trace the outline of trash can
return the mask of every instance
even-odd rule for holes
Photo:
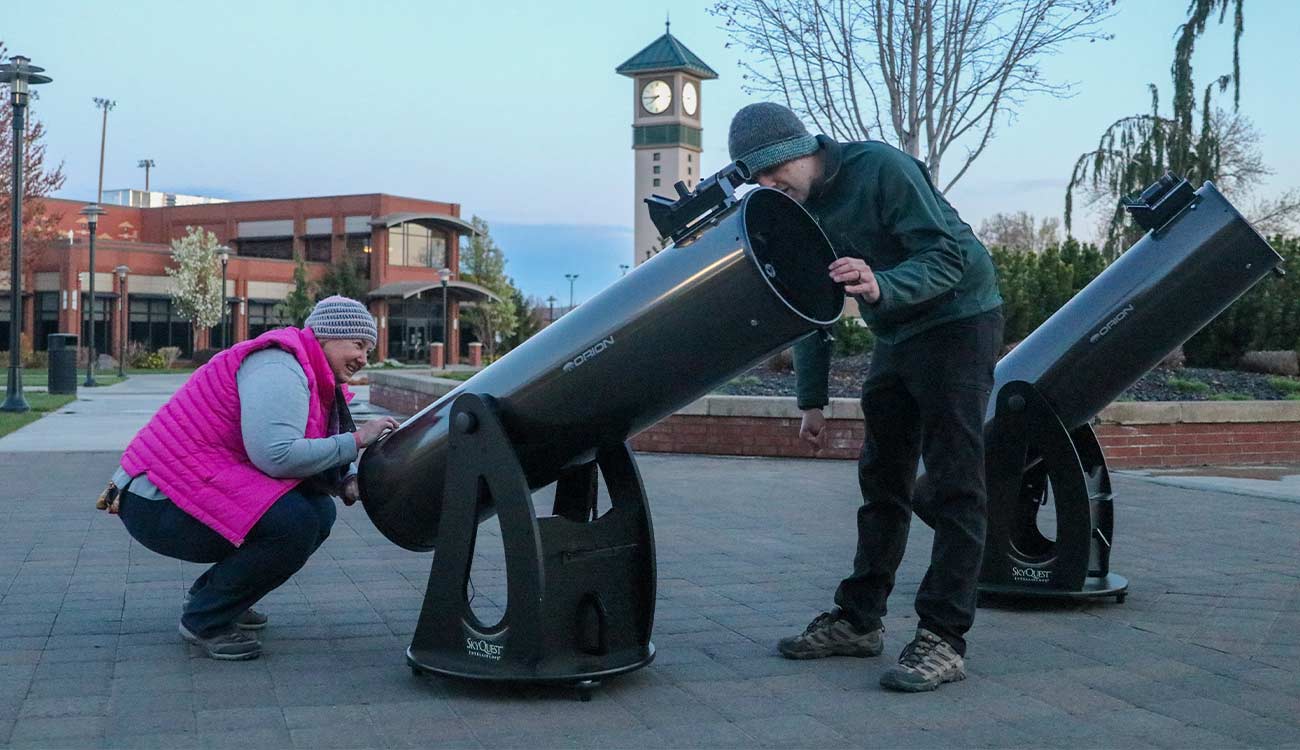
[[[74,334],[57,333],[48,335],[48,392],[52,394],[77,394],[77,366],[78,336]]]

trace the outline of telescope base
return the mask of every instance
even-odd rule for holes
[[[1081,590],[1052,589],[1002,584],[980,584],[978,589],[981,599],[988,596],[1022,599],[1098,599],[1114,597],[1117,603],[1123,603],[1127,595],[1128,581],[1125,577],[1113,573],[1109,573],[1102,577],[1090,577],[1085,580]]]
[[[580,688],[593,687],[602,680],[631,672],[648,665],[654,660],[656,653],[654,645],[649,643],[644,658],[621,666],[612,666],[594,671],[590,671],[520,674],[511,675],[487,674],[459,669],[454,666],[444,667],[437,665],[437,654],[429,652],[419,653],[409,646],[406,652],[407,663],[415,675],[434,674],[444,677],[489,682],[563,684]]]
[[[593,461],[564,469],[556,483],[553,513],[538,518],[526,476],[491,398],[465,392],[453,402],[442,519],[422,611],[406,658],[413,672],[496,682],[568,684],[589,691],[597,681],[640,668],[654,660],[654,648],[650,641],[655,599],[655,565],[653,535],[643,485],[632,454],[625,444],[599,447]],[[477,528],[493,508],[498,516],[505,556],[507,599],[504,615],[496,624],[482,623],[471,608],[468,594]],[[597,511],[598,482],[603,475],[611,506],[604,514]]]

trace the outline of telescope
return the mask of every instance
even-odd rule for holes
[[[1105,458],[1090,423],[1099,412],[1271,271],[1279,273],[1282,259],[1209,181],[1195,191],[1187,181],[1168,174],[1125,205],[1136,223],[1148,231],[1127,251],[997,363],[985,424],[988,525],[979,592],[1022,598],[1125,598],[1129,582],[1108,569],[1114,529],[1113,494]],[[932,490],[922,475],[917,484],[916,514],[932,528]],[[1056,521],[1039,514],[1052,502]]]
[[[436,550],[421,614],[406,658],[413,671],[482,679],[565,682],[581,686],[649,664],[656,583],[654,541],[646,493],[626,439],[797,340],[833,325],[843,308],[843,291],[825,271],[835,256],[823,232],[801,206],[777,190],[759,188],[737,199],[734,189],[747,175],[735,164],[689,191],[678,185],[679,199],[655,198],[657,226],[674,243],[416,415],[365,452],[359,466],[359,486],[366,513],[387,539],[411,551]],[[505,554],[507,604],[499,623],[482,623],[469,606],[467,591],[477,525],[496,513]],[[538,517],[531,492],[554,484],[555,498],[550,514]],[[598,477],[603,475],[612,507],[601,515],[596,508]]]

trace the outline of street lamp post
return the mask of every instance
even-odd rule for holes
[[[93,99],[95,106],[103,111],[103,115],[101,137],[101,149],[99,167],[99,176],[96,203],[102,203],[102,191],[104,159],[106,139],[106,131],[107,115],[109,111],[115,107],[116,101],[105,98],[95,97]]]
[[[229,251],[223,248],[218,255],[221,263],[222,271],[221,296],[222,304],[221,326],[222,338],[222,348],[227,350],[230,346],[229,335],[227,328],[227,314],[229,305],[227,294],[227,269],[229,258]]]
[[[450,361],[450,322],[448,318],[449,313],[448,298],[448,284],[452,271],[447,267],[443,267],[437,272],[442,285],[443,307],[443,333],[444,355],[444,368]]]
[[[570,289],[569,310],[571,311],[574,306],[574,282],[580,275],[575,273],[573,274],[565,274],[565,278],[569,281]]]
[[[548,318],[548,325],[554,322],[554,303],[557,299],[554,295],[550,295],[547,299],[549,307]]]
[[[86,305],[89,309],[90,327],[89,325],[87,375],[83,386],[88,387],[93,387],[97,385],[94,379],[93,370],[96,356],[95,341],[95,335],[96,317],[98,306],[95,296],[95,247],[98,217],[106,212],[99,204],[89,204],[78,213],[86,217],[89,229],[89,301]]]
[[[152,167],[156,166],[155,161],[151,159],[142,159],[138,161],[138,167],[145,169],[145,187],[144,189],[147,194],[150,190],[150,171]]]
[[[130,269],[126,264],[116,266],[114,270],[119,280],[119,338],[118,377],[125,378],[124,368],[126,341],[128,334],[129,306],[126,294],[126,280]]]
[[[29,86],[47,83],[53,79],[40,74],[45,69],[29,65],[30,59],[23,56],[13,55],[8,64],[0,65],[0,82],[9,84],[11,91],[13,142],[12,186],[11,198],[12,208],[12,227],[10,277],[10,363],[8,373],[6,398],[0,411],[25,412],[31,409],[23,394],[21,376],[22,286],[21,266],[22,241],[23,151],[25,131],[24,116],[29,97]]]

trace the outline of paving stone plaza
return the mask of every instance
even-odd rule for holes
[[[120,456],[104,444],[134,431],[171,388],[138,376],[120,385],[83,393],[82,401],[0,441],[0,467],[9,495],[0,529],[0,742],[13,747],[899,747],[1300,747],[1300,489],[1286,471],[1276,479],[1116,475],[1116,530],[1112,569],[1132,581],[1126,603],[999,603],[981,608],[969,640],[968,679],[927,695],[887,694],[875,682],[915,628],[910,602],[924,570],[931,534],[916,521],[893,599],[884,657],[796,662],[779,658],[773,644],[826,607],[852,556],[858,496],[853,462],[661,456],[641,457],[657,538],[659,572],[654,664],[606,683],[585,703],[570,689],[489,685],[413,676],[403,660],[419,611],[431,557],[396,548],[375,530],[359,507],[343,508],[329,540],[298,575],[262,603],[271,620],[261,660],[238,663],[211,662],[179,639],[176,630],[182,596],[202,567],[160,557],[132,542],[116,518],[93,510],[93,500]],[[486,617],[504,605],[504,574],[496,528],[483,526],[474,570],[475,608]]]

